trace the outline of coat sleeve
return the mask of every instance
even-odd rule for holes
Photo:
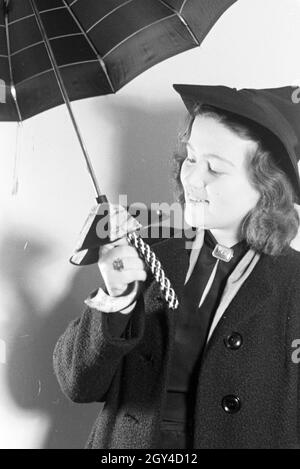
[[[130,314],[129,326],[121,337],[115,337],[111,335],[108,318],[109,314],[90,308],[85,310],[81,317],[71,322],[64,333],[59,339],[55,347],[53,357],[54,370],[62,390],[72,401],[83,403],[104,401],[115,373],[124,356],[132,350],[142,339],[145,327],[145,307],[143,295],[141,294],[134,309]]]

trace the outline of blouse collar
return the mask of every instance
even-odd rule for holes
[[[186,277],[185,284],[190,277],[192,273],[198,258],[201,250],[204,245],[213,251],[217,245],[221,246],[213,235],[210,230],[199,229],[195,231],[195,234],[189,247],[190,253],[189,266]],[[231,247],[233,254],[232,263],[235,264],[235,260],[237,256],[239,259],[249,251],[249,247],[245,239],[243,239]]]

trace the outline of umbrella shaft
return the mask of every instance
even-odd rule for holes
[[[8,17],[9,13],[9,6],[10,0],[5,0],[4,5],[4,18],[5,24],[6,38],[7,52],[8,56],[8,60],[10,79],[10,92],[15,105],[18,116],[19,123],[20,121],[21,123],[22,119],[22,118],[17,98],[16,94],[15,85],[13,78],[12,66],[11,55],[10,34],[9,33],[9,21]]]
[[[101,193],[96,177],[94,170],[85,145],[72,109],[69,97],[62,77],[53,52],[50,42],[48,38],[41,18],[38,10],[35,3],[35,0],[30,0],[31,5],[37,21],[48,55],[52,65],[53,69],[58,85],[72,122],[75,131],[81,147],[84,157],[86,161],[88,171],[92,181],[96,194],[97,199],[101,197]]]

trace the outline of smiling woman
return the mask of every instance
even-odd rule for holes
[[[176,85],[191,114],[175,157],[175,178],[179,200],[184,207],[185,219],[193,234],[193,243],[186,230],[170,239],[160,239],[152,248],[161,262],[178,296],[179,306],[177,310],[169,309],[154,278],[150,276],[134,248],[121,239],[109,246],[99,261],[99,268],[109,296],[122,296],[128,308],[112,313],[106,305],[89,302],[89,308],[77,319],[70,324],[58,341],[54,353],[54,368],[63,392],[75,402],[106,402],[89,436],[87,448],[131,449],[242,448],[300,448],[299,418],[300,410],[299,366],[295,358],[295,339],[300,338],[300,254],[289,245],[299,226],[299,218],[293,204],[300,196],[300,183],[296,165],[300,154],[300,105],[292,102],[293,87],[264,90],[236,90],[224,87]],[[136,288],[134,303],[130,303],[128,287],[135,282]]]
[[[179,141],[178,150],[175,154],[174,176],[177,186],[178,200],[186,205],[186,219],[191,226],[199,226],[199,216],[203,217],[194,200],[205,200],[205,229],[210,229],[219,242],[230,246],[243,239],[255,250],[273,255],[286,251],[297,233],[299,225],[298,213],[294,206],[295,195],[292,184],[285,172],[281,168],[279,151],[284,152],[281,141],[261,126],[250,120],[213,106],[196,104],[187,119],[187,123]]]

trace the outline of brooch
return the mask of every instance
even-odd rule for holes
[[[229,262],[232,258],[234,254],[234,252],[232,248],[229,248],[220,244],[217,244],[214,249],[212,253],[212,256],[226,262]]]

